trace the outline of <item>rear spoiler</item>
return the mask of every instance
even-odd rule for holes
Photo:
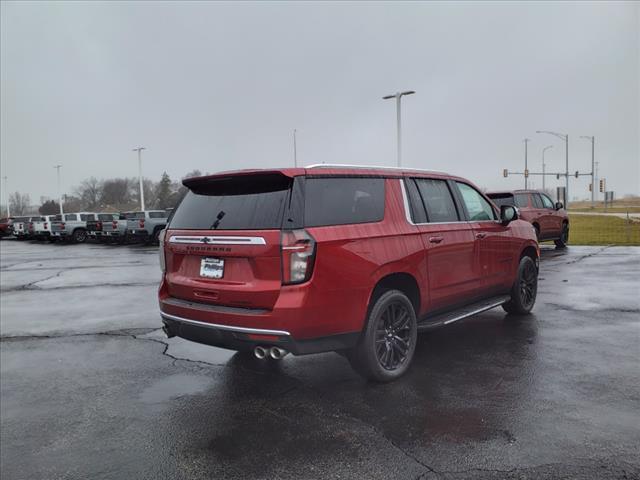
[[[230,195],[261,193],[284,190],[289,189],[296,173],[302,174],[305,169],[288,169],[284,170],[248,170],[228,172],[208,176],[185,178],[182,183],[186,187],[195,193],[203,194]]]

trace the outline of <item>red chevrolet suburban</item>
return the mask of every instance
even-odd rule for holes
[[[404,169],[327,165],[322,164],[305,168],[237,171],[183,180],[188,192],[174,212],[160,238],[160,258],[163,276],[159,291],[159,305],[166,335],[239,351],[253,351],[256,357],[278,359],[290,352],[296,355],[330,351],[342,352],[361,375],[376,381],[390,381],[405,373],[413,357],[418,331],[448,324],[500,305],[511,314],[529,314],[536,299],[539,251],[532,224],[517,219],[517,209],[506,204],[499,211],[470,181],[442,173]]]
[[[518,209],[518,214],[520,218],[531,223],[535,229],[538,240],[543,241],[553,240],[557,248],[565,248],[569,240],[569,218],[562,202],[553,203],[551,199],[544,193],[533,190],[517,190],[502,192],[490,192],[486,194],[499,208],[503,205],[515,205]]]

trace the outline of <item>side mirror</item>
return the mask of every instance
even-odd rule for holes
[[[555,209],[558,210],[563,209],[564,207],[563,203],[561,202],[556,202],[555,205]]]
[[[511,222],[518,219],[518,215],[517,210],[515,206],[507,205],[502,205],[500,210],[500,214],[501,224],[504,226],[508,225]]]

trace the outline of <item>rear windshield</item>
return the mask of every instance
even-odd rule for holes
[[[161,211],[155,211],[153,212],[149,212],[149,218],[167,218],[168,214],[167,212]]]
[[[488,196],[499,208],[503,205],[522,207],[528,207],[528,194],[515,194],[515,195],[508,193],[503,194],[497,193],[492,194],[488,194]]]
[[[118,218],[118,214],[98,214],[98,220],[102,221],[106,221],[117,220]]]
[[[171,221],[171,228],[176,229],[231,230],[280,229],[291,183],[291,179],[286,177],[273,179],[273,181],[260,180],[255,182],[245,177],[237,177],[218,182],[205,183],[193,186],[183,199],[175,212]]]
[[[488,194],[488,196],[493,202],[496,206],[500,207],[504,205],[507,206],[514,206],[515,204],[514,196],[511,194]]]
[[[145,219],[145,216],[144,212],[129,212],[125,214],[126,219],[128,220],[141,219]]]

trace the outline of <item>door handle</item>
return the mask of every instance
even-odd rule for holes
[[[429,237],[429,242],[437,244],[442,242],[443,238],[444,237],[439,236],[435,236],[433,237]]]
[[[485,233],[477,233],[476,236],[477,239],[481,239],[485,238],[487,234]]]

